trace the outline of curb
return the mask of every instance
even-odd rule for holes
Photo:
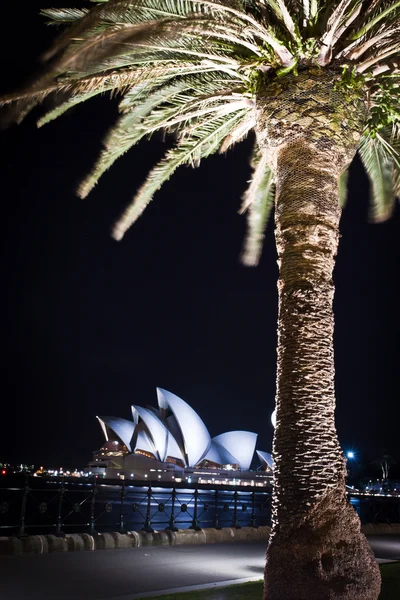
[[[151,533],[142,531],[138,532],[132,531],[126,533],[112,532],[100,533],[92,535],[87,533],[75,533],[62,536],[49,535],[35,535],[20,537],[13,536],[7,537],[0,537],[0,556],[28,554],[44,554],[56,552],[68,552],[121,549],[150,546],[162,546],[229,543],[255,541],[267,541],[270,533],[270,526],[261,526],[257,528],[248,527],[238,528],[224,528],[220,529],[206,528],[197,531],[189,529],[173,531],[167,530],[155,531]],[[366,535],[400,535],[400,524],[364,524],[360,530]]]
[[[63,536],[47,535],[35,535],[19,537],[0,537],[0,556],[28,554],[45,554],[55,552],[69,552],[103,550],[153,546],[190,545],[197,544],[210,544],[247,541],[268,541],[271,527],[261,526],[257,528],[245,527],[239,529],[229,528],[216,529],[208,528],[197,531],[189,529],[173,531],[167,530],[155,531],[151,533],[143,531],[139,532],[133,531],[125,533],[111,532],[94,534],[82,533],[67,534]]]
[[[362,525],[361,530],[365,535],[400,535],[400,523],[386,524],[388,523],[378,523],[376,524],[372,523],[369,523]]]
[[[253,582],[263,582],[263,577],[258,575],[259,576],[254,576],[245,578],[229,580],[225,580],[218,582],[214,582],[202,584],[167,589],[150,592],[139,593],[131,595],[121,596],[108,599],[111,600],[135,600],[141,598],[156,597],[160,596],[177,594],[213,589],[224,588],[235,585]]]

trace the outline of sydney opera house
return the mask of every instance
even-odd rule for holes
[[[203,484],[227,484],[263,486],[270,484],[272,475],[272,459],[270,454],[256,449],[257,434],[246,431],[229,431],[211,438],[206,426],[197,413],[183,400],[170,392],[157,387],[158,408],[132,405],[132,421],[117,417],[97,417],[105,437],[105,441],[101,448],[93,454],[93,459],[88,465],[86,470],[94,475],[110,478],[135,479],[149,481],[197,482]],[[253,458],[256,462],[255,469],[251,470]]]

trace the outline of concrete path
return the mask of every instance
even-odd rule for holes
[[[132,600],[152,591],[214,584],[262,578],[264,563],[265,543],[234,543],[213,545],[145,547],[123,550],[12,556],[0,557],[0,600]],[[400,559],[400,536],[371,536],[370,541],[378,557],[382,559]]]

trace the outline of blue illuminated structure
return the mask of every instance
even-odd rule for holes
[[[190,405],[174,394],[157,387],[158,408],[149,407],[145,408],[137,405],[132,406],[132,421],[115,417],[97,417],[105,435],[106,440],[101,449],[94,453],[94,460],[89,463],[87,469],[96,474],[109,477],[153,479],[164,481],[173,479],[205,482],[214,484],[242,480],[250,481],[250,485],[264,485],[270,481],[272,470],[272,460],[269,454],[256,450],[261,463],[257,471],[249,471],[254,454],[257,438],[257,433],[242,430],[226,432],[211,438],[206,425]]]

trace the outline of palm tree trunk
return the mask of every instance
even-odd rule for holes
[[[365,536],[361,534],[359,517],[347,501],[345,486],[346,463],[338,442],[334,419],[335,401],[333,339],[334,321],[332,304],[334,292],[332,277],[339,236],[340,211],[338,197],[338,176],[343,165],[341,158],[305,142],[304,138],[283,146],[276,152],[276,241],[280,267],[277,381],[277,419],[273,452],[274,464],[273,527],[267,554],[264,600],[377,600],[380,587],[380,573]]]

